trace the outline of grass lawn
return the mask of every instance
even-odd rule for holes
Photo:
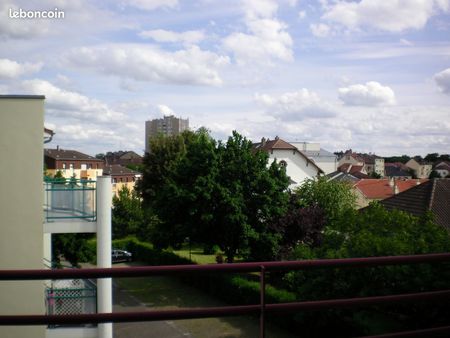
[[[142,277],[140,278],[122,278],[114,280],[120,287],[128,292],[150,308],[169,309],[202,307],[215,306],[225,306],[226,304],[200,292],[200,291],[183,283],[172,277]],[[225,318],[213,318],[181,320],[176,321],[176,325],[181,327],[190,333],[195,338],[250,338],[259,336],[259,319],[251,317],[229,317]],[[298,335],[290,334],[268,324],[266,326],[266,337],[271,338],[289,338],[298,337]]]
[[[203,248],[199,246],[193,246],[189,250],[189,246],[185,245],[179,250],[174,250],[174,253],[181,257],[187,258],[199,264],[205,264],[216,263],[215,256],[214,254],[203,254]]]

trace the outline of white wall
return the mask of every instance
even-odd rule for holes
[[[2,178],[2,189],[0,189],[0,213],[1,217],[0,232],[0,269],[43,269],[43,194],[42,190],[43,166],[43,137],[44,101],[43,97],[28,98],[0,96],[0,152],[3,158],[0,162],[0,171]],[[0,314],[45,314],[43,281],[14,281],[6,282],[0,281]],[[0,338],[21,338],[26,337],[41,338],[45,337],[45,326],[25,326],[19,327],[1,326],[0,331]]]
[[[289,177],[297,183],[291,185],[290,188],[293,188],[300,185],[307,179],[313,178],[318,175],[318,171],[316,167],[311,163],[306,160],[298,151],[290,150],[284,150],[274,149],[273,153],[269,152],[269,156],[271,159],[275,159],[279,162],[283,160],[287,163],[286,172]]]

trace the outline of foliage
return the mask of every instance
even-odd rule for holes
[[[428,178],[430,179],[437,178],[441,178],[441,176],[437,171],[433,170],[432,170]]]
[[[95,256],[95,249],[87,241],[96,235],[90,234],[75,233],[73,234],[52,234],[52,256],[56,263],[60,263],[60,257],[62,256],[74,266],[78,266],[79,262],[86,262],[91,261],[92,257]]]
[[[121,238],[131,235],[136,235],[142,227],[144,223],[144,215],[140,199],[134,191],[131,191],[124,185],[121,190],[118,191],[118,196],[113,196],[112,207],[112,236],[114,239]]]
[[[336,222],[339,220],[350,211],[355,209],[356,196],[352,193],[350,184],[344,182],[330,181],[325,177],[321,177],[315,180],[311,179],[307,180],[295,192],[298,199],[299,206],[308,207],[316,206],[320,208],[324,211],[326,220],[326,225],[330,227],[334,227]]]
[[[401,156],[397,156],[385,157],[385,159],[384,157],[385,163],[389,163],[400,162],[404,164],[408,162],[411,158],[411,157],[407,155],[403,155]]]
[[[149,141],[151,152],[144,157],[143,179],[139,188],[142,194],[145,207],[154,211],[160,221],[154,228],[151,237],[153,243],[160,248],[173,247],[178,249],[187,237],[193,242],[202,243],[210,247],[217,244],[227,257],[228,261],[232,261],[235,255],[246,250],[250,238],[257,238],[259,234],[264,233],[270,220],[283,214],[287,198],[285,191],[288,185],[288,179],[283,169],[276,163],[267,168],[268,155],[262,152],[254,152],[250,141],[235,132],[225,143],[216,144],[206,129],[200,129],[196,132],[186,131],[180,135],[169,137],[159,136]]]
[[[348,212],[345,217],[334,223],[336,228],[326,228],[321,246],[317,247],[301,244],[296,247],[292,258],[297,259],[364,257],[435,253],[440,252],[450,252],[450,240],[446,231],[434,223],[429,215],[421,219],[399,211],[387,211],[376,202],[361,212]],[[450,270],[448,265],[434,265],[425,264],[413,266],[394,266],[358,269],[356,273],[352,273],[347,269],[332,269],[296,272],[289,273],[285,279],[291,290],[296,292],[301,299],[326,299],[381,295],[424,291],[428,290],[445,289],[449,287]],[[418,306],[407,307],[390,307],[385,311],[390,314],[386,317],[395,318],[398,324],[409,328],[426,323],[438,322],[448,316],[450,308],[429,308],[427,312]],[[345,314],[338,312],[326,318],[319,314],[315,320],[322,323],[327,322],[328,327],[339,324],[342,330],[349,332],[359,325],[364,332],[372,323],[365,318],[363,324],[354,318],[362,313]],[[312,320],[307,315],[303,320]],[[380,316],[376,310],[372,310]]]

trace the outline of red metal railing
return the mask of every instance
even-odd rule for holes
[[[260,304],[251,305],[156,311],[73,315],[14,315],[0,316],[0,325],[48,325],[146,321],[232,316],[259,313],[260,317],[260,338],[265,336],[265,313],[304,311],[335,308],[352,308],[393,303],[441,301],[447,301],[450,297],[450,290],[445,290],[397,295],[356,298],[272,304],[265,304],[265,272],[270,271],[346,267],[350,268],[406,264],[412,264],[450,262],[450,253],[421,255],[341,259],[334,259],[276,262],[199,265],[151,266],[127,268],[67,270],[0,270],[0,280],[33,280],[87,278],[133,277],[214,272],[260,272]],[[382,335],[380,337],[421,337],[450,336],[450,326]]]

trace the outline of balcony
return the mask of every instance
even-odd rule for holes
[[[96,194],[96,182],[91,180],[86,180],[58,178],[59,179],[47,179],[43,182],[44,194],[44,205],[43,207],[45,219],[45,233],[91,232],[95,232],[95,223],[97,214],[96,205],[97,207]]]

